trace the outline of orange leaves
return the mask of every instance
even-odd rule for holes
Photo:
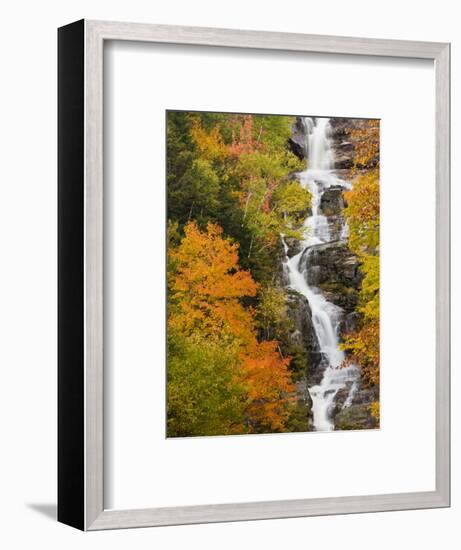
[[[238,244],[233,244],[228,240],[222,238],[222,229],[216,224],[208,223],[206,233],[199,230],[195,221],[186,225],[184,230],[185,236],[177,250],[173,252],[172,256],[176,263],[178,272],[175,284],[175,290],[195,293],[212,298],[239,298],[245,296],[255,296],[257,286],[249,272],[240,270],[238,264]]]
[[[355,182],[352,189],[343,193],[349,206],[350,213],[360,217],[360,219],[363,223],[375,220],[379,215],[380,208],[379,185],[379,180],[373,175],[360,176]]]
[[[233,117],[238,126],[238,137],[235,127],[232,132],[232,142],[228,149],[230,156],[238,157],[243,154],[248,154],[254,152],[258,147],[258,141],[253,138],[253,115],[237,115]]]
[[[194,120],[191,130],[191,135],[199,150],[201,158],[212,161],[217,160],[223,160],[225,156],[239,157],[243,154],[250,154],[256,151],[259,147],[259,141],[253,137],[253,115],[233,115],[230,119],[232,127],[232,140],[230,144],[226,145],[223,140],[219,125],[214,126],[209,132],[206,131],[199,120]]]
[[[244,372],[243,379],[249,381],[249,394],[252,399],[260,399],[264,397],[279,398],[281,392],[289,392],[294,390],[289,373],[286,369],[290,361],[286,358],[282,359],[277,349],[277,343],[273,341],[264,341],[260,342],[254,341],[248,348],[244,354],[244,361],[243,368]]]
[[[253,343],[243,356],[242,383],[247,389],[249,398],[251,402],[248,408],[248,412],[253,422],[266,426],[272,430],[283,429],[283,424],[289,415],[286,405],[293,400],[293,394],[295,387],[291,380],[290,374],[287,368],[290,362],[288,358],[282,359],[277,349],[277,343],[273,341],[263,341]]]
[[[188,333],[198,329],[212,337],[220,330],[247,340],[252,326],[252,314],[241,306],[239,299],[246,296],[255,296],[257,287],[249,272],[241,270],[238,265],[238,245],[222,238],[222,229],[215,224],[209,223],[206,232],[201,232],[194,221],[185,226],[185,235],[179,247],[170,253],[170,261],[175,267],[176,274],[172,287],[176,304],[175,313],[168,319],[172,326]]]

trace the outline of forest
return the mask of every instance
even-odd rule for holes
[[[315,431],[315,406],[308,389],[316,372],[324,368],[313,358],[318,347],[315,332],[309,326],[309,300],[294,289],[287,279],[288,243],[304,243],[310,229],[306,221],[315,209],[316,197],[297,175],[308,169],[309,155],[296,142],[295,129],[300,127],[300,117],[289,116],[167,111],[167,289],[167,437],[178,437]],[[352,364],[359,369],[358,387],[367,397],[359,412],[357,417],[344,419],[335,429],[359,429],[379,426],[379,160],[379,128],[373,120],[340,129],[353,145],[350,165],[344,171],[353,185],[340,191],[343,203],[340,214],[348,226],[347,247],[357,267],[356,288],[340,290],[354,296],[351,321],[340,329],[338,348],[344,357],[337,369],[346,369]],[[328,281],[330,295],[335,282]]]

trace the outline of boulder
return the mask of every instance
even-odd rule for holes
[[[287,247],[286,255],[290,258],[298,254],[302,251],[303,247],[303,246],[299,240],[291,237],[285,237],[285,243]]]
[[[335,396],[334,403],[334,407],[332,411],[332,416],[335,417],[343,408],[349,395],[353,382],[349,380],[344,387],[338,390]]]
[[[340,285],[344,288],[352,288],[357,290],[360,286],[363,277],[359,269],[360,263],[357,257],[348,247],[344,242],[337,241],[313,246],[307,249],[302,255],[300,259],[300,267],[304,269],[305,276],[309,285],[319,286],[323,284]]]
[[[351,384],[346,385],[346,387],[339,390],[335,397],[335,405],[332,414],[335,424],[335,429],[340,430],[369,429],[379,428],[378,423],[371,413],[371,404],[379,399],[379,390],[377,386],[369,387],[363,387],[363,382],[359,380],[357,389],[353,395],[352,401],[350,406],[344,407],[350,390]]]
[[[315,358],[315,354],[319,352],[319,345],[312,322],[312,312],[307,298],[301,294],[291,289],[287,290],[287,297],[286,301],[288,318],[292,321],[294,329],[290,336],[292,343],[303,348],[308,355],[307,360],[311,356]],[[308,366],[312,366],[311,361]]]
[[[347,169],[351,169],[353,166],[353,155],[348,155],[335,153],[335,169],[342,170]]]
[[[347,287],[340,283],[320,283],[319,286],[325,298],[330,302],[338,306],[345,311],[348,315],[352,315],[358,304],[359,294],[357,289],[353,287]],[[349,327],[352,323],[346,321],[346,315],[340,324],[340,332],[342,332],[342,327],[348,325]]]
[[[354,395],[352,402],[353,405],[365,405],[369,406],[373,401],[379,401],[379,390],[377,386],[367,387],[360,386]]]
[[[335,430],[351,430],[374,429],[378,427],[376,419],[371,415],[370,406],[366,403],[361,405],[352,405],[349,407],[344,408],[338,412],[334,418]]]
[[[322,380],[324,371],[328,364],[325,356],[321,353],[319,343],[314,328],[312,320],[312,312],[307,298],[295,291],[290,289],[287,293],[287,313],[292,325],[288,340],[284,345],[285,352],[292,357],[292,367],[295,371],[302,372],[303,377],[307,380],[309,386],[319,384]]]
[[[305,139],[305,128],[301,117],[296,117],[295,123],[293,124],[291,136],[288,140],[288,147],[300,160],[304,160],[306,158]]]
[[[288,147],[291,152],[301,160],[304,160],[306,156],[306,151],[305,153],[304,145],[292,138],[288,138]]]
[[[340,216],[344,207],[345,207],[345,202],[343,196],[343,187],[339,186],[331,186],[324,191],[321,197],[319,207],[320,211],[323,215],[328,217],[333,216]]]
[[[328,367],[328,361],[325,355],[319,351],[315,351],[310,353],[311,363],[311,367],[308,372],[308,376],[307,378],[309,387],[320,385],[322,381],[324,374],[325,369]]]
[[[342,320],[340,324],[339,330],[340,334],[345,334],[357,330],[359,322],[361,318],[361,314],[355,311],[351,312],[346,314]]]

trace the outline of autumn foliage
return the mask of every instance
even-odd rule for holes
[[[277,342],[269,341],[258,342],[253,309],[242,305],[242,299],[255,296],[258,287],[248,271],[240,269],[238,263],[238,245],[222,237],[222,230],[217,224],[209,223],[206,231],[201,231],[195,222],[189,222],[184,229],[184,236],[177,248],[171,250],[169,257],[171,297],[168,318],[168,326],[171,337],[181,341],[187,346],[194,347],[202,360],[217,362],[221,378],[219,384],[210,386],[210,377],[206,381],[206,392],[191,405],[191,414],[200,417],[199,411],[207,402],[207,398],[221,404],[226,401],[222,396],[233,396],[235,413],[228,418],[225,414],[217,423],[209,425],[200,423],[200,433],[194,435],[212,435],[216,433],[240,433],[269,430],[273,431],[282,430],[289,415],[288,408],[294,388],[288,368],[289,358],[282,358],[277,348]],[[187,370],[178,378],[176,370],[182,367],[174,362],[175,343],[170,346],[170,368],[173,372],[168,385],[170,412],[178,404],[175,395],[192,391],[197,384],[203,384],[203,379],[196,379],[196,368],[203,368],[203,364]],[[191,427],[179,429],[177,415],[170,414],[169,435],[190,435]],[[223,412],[228,413],[229,409],[224,407]]]
[[[358,310],[362,317],[359,328],[346,336],[343,347],[348,353],[347,363],[355,363],[361,368],[364,381],[368,386],[379,386],[380,353],[379,344],[380,317],[379,294],[379,275],[380,271],[379,252],[380,205],[379,182],[379,169],[376,162],[379,152],[379,128],[378,121],[365,121],[362,129],[355,131],[354,137],[356,142],[354,174],[355,178],[352,189],[344,194],[347,204],[345,214],[349,227],[349,246],[357,254],[361,261],[361,269],[364,276],[360,292],[360,301]],[[379,402],[374,402],[371,411],[373,415],[379,421]]]
[[[170,328],[177,329],[190,336],[199,331],[201,336],[215,338],[219,333],[220,338],[227,334],[247,340],[252,329],[251,312],[246,310],[239,300],[246,296],[255,296],[257,287],[249,272],[241,270],[238,265],[238,245],[222,238],[222,229],[215,224],[209,223],[206,232],[201,232],[193,221],[184,227],[184,236],[179,247],[170,252],[170,260],[176,273],[171,290],[174,315],[169,318]]]
[[[287,293],[278,280],[281,262],[281,236],[303,241],[305,235],[304,221],[312,206],[312,196],[292,174],[305,169],[305,164],[296,157],[287,145],[295,118],[286,116],[169,111],[167,119],[168,264],[168,305],[167,436],[174,437],[293,431],[309,429],[309,419],[297,409],[296,383],[306,374],[310,360],[307,351],[291,337],[294,328],[287,312]],[[360,258],[363,278],[357,310],[361,319],[356,331],[345,335],[343,345],[348,360],[360,366],[365,384],[379,385],[379,177],[377,160],[379,151],[379,121],[365,121],[354,130],[355,165],[351,172],[354,187],[344,195],[348,206],[344,211],[349,227],[349,246]],[[380,415],[377,402],[372,409],[373,416]]]

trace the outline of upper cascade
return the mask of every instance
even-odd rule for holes
[[[331,170],[334,166],[334,160],[330,140],[331,127],[328,118],[318,118],[314,119],[309,117],[303,117],[302,120],[305,130],[306,137],[305,146],[306,157],[309,159],[309,170]]]

